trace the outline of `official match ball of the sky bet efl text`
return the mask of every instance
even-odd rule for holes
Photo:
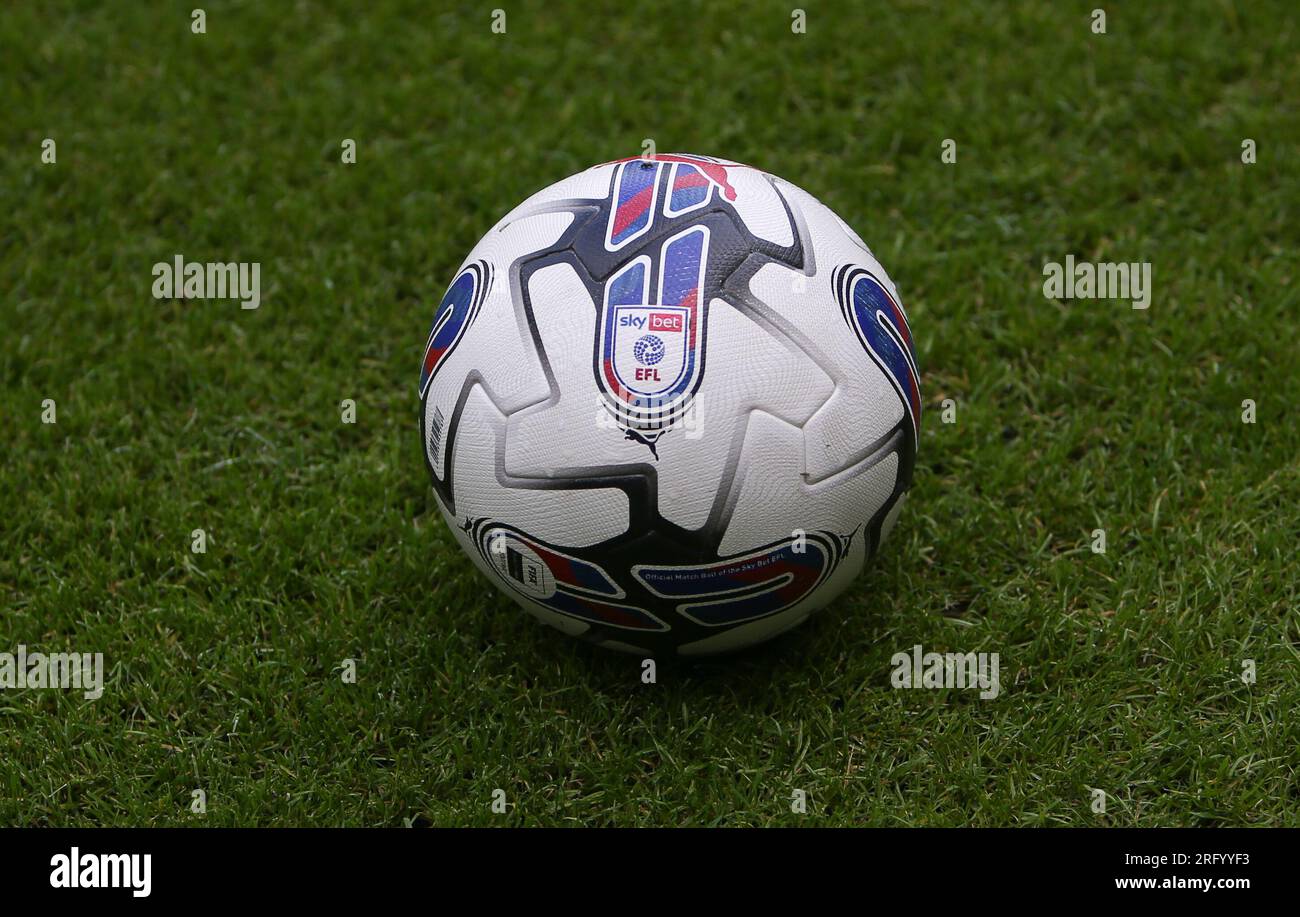
[[[544,623],[609,647],[648,654],[693,656],[735,650],[792,628],[849,587],[893,526],[912,477],[922,408],[912,334],[894,285],[857,233],[801,188],[752,167],[699,155],[658,155],[598,165],[539,191],[496,224],[470,253],[435,312],[419,383],[423,448],[439,507],[466,554],[499,589]]]

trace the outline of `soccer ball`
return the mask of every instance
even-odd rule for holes
[[[439,506],[462,548],[496,586],[544,623],[609,647],[642,653],[692,656],[729,651],[764,640],[798,624],[845,589],[891,530],[911,481],[922,409],[912,335],[893,284],[861,239],[836,215],[805,191],[758,169],[700,155],[658,155],[598,165],[538,192],[501,220],[471,252],[436,310],[419,381],[423,449]]]

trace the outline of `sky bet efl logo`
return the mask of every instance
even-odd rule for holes
[[[648,311],[635,307],[621,307],[618,319],[620,326],[632,332],[648,332],[631,338],[631,374],[634,382],[653,386],[661,385],[666,381],[663,371],[674,366],[679,370],[683,361],[685,324],[688,318],[687,310],[665,311]]]
[[[703,367],[702,332],[707,315],[703,289],[709,239],[708,227],[696,224],[665,240],[652,255],[643,254],[624,265],[607,282],[597,345],[597,374],[607,407],[631,439],[644,443],[657,455],[654,443],[687,408],[700,382]]]
[[[657,441],[689,409],[703,374],[703,337],[707,322],[707,298],[704,290],[710,238],[708,225],[695,224],[673,233],[673,225],[686,223],[694,212],[705,209],[716,195],[733,202],[737,193],[727,177],[728,166],[703,157],[673,155],[621,161],[613,178],[604,239],[606,252],[626,251],[627,259],[605,282],[603,305],[596,343],[596,372],[605,408],[628,439],[643,444],[658,458]],[[673,234],[661,242],[653,239],[659,229]]]

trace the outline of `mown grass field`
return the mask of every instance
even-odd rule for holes
[[[771,3],[506,3],[507,33],[491,32],[492,4],[211,2],[202,36],[191,33],[191,3],[6,3],[0,22],[0,649],[104,652],[108,680],[100,700],[52,690],[0,690],[0,825],[1300,825],[1300,663],[1297,264],[1300,36],[1292,3],[1107,3],[1107,34],[1092,33],[1091,3],[807,5],[807,34],[792,34],[791,6]],[[528,619],[473,570],[438,517],[421,459],[415,386],[431,313],[464,255],[497,219],[531,192],[594,163],[639,153],[646,137],[659,146],[748,161],[806,187],[858,229],[897,282],[916,332],[926,412],[914,490],[893,539],[850,593],[804,627],[748,655],[695,667],[660,667],[658,685],[642,685],[640,661],[574,643]],[[260,262],[262,305],[153,299],[151,265],[180,253],[190,260]],[[912,648],[1001,654],[1002,695],[890,689],[891,655]],[[1042,266],[1072,254],[1080,260],[1152,263],[1153,303],[1045,298]],[[792,790],[808,792],[808,814],[790,812]],[[191,531],[208,532],[207,554],[191,553]],[[344,138],[357,141],[356,164],[339,162]],[[356,401],[357,423],[340,423],[341,400]],[[957,141],[957,163],[940,162],[943,139]],[[506,791],[507,814],[490,812],[493,789]],[[343,683],[343,660],[357,660],[358,683]],[[193,790],[206,792],[207,814],[190,812]],[[1242,163],[1243,139],[1257,142],[1257,163]],[[1106,530],[1106,554],[1091,551],[1093,530]]]

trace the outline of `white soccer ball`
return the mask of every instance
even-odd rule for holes
[[[845,589],[892,528],[912,476],[921,413],[918,371],[910,331],[894,285],[860,238],[830,210],[795,185],[748,166],[697,155],[658,155],[595,166],[537,193],[501,220],[472,250],[435,313],[420,379],[422,441],[438,504],[465,552],[498,587],[534,616],[570,634],[626,651],[690,655],[729,651],[764,640],[798,624]]]

